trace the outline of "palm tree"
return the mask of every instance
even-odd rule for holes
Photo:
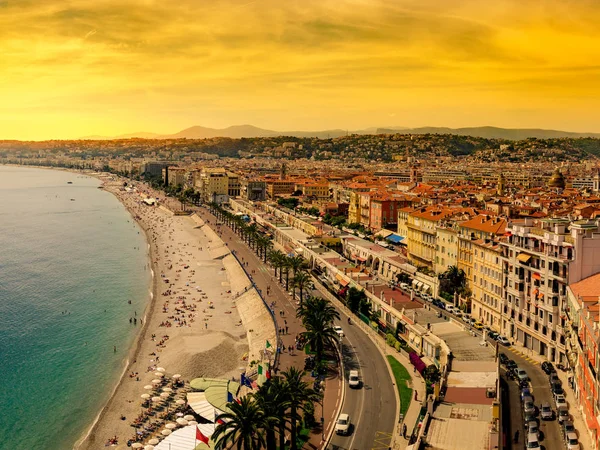
[[[267,450],[276,450],[276,440],[275,429],[277,428],[279,435],[280,449],[285,449],[286,412],[290,405],[290,396],[287,386],[280,377],[272,378],[268,383],[263,384],[254,395],[255,400],[265,416],[271,418],[266,429],[266,444]]]
[[[322,361],[325,347],[336,342],[337,334],[333,328],[333,323],[334,319],[340,319],[339,312],[333,307],[329,301],[321,298],[309,297],[300,306],[297,312],[297,317],[301,318],[306,331],[302,332],[301,334],[314,352],[317,365]]]
[[[293,276],[296,276],[297,272],[303,268],[307,268],[307,264],[305,260],[302,256],[293,256],[288,259],[289,263],[289,267],[292,268],[293,272]]]
[[[294,367],[290,367],[288,370],[282,373],[284,381],[290,396],[289,398],[291,437],[291,450],[297,450],[297,428],[299,420],[299,411],[304,410],[304,406],[306,402],[312,402],[320,400],[319,396],[309,385],[304,379],[307,372],[301,371]]]
[[[270,252],[269,257],[271,263],[275,269],[275,275],[277,275],[277,271],[279,268],[279,281],[281,284],[282,280],[282,268],[284,264],[285,255],[281,251],[277,250]]]
[[[294,288],[294,298],[295,296],[295,288],[299,288],[300,300],[301,306],[303,302],[303,293],[304,289],[310,285],[311,279],[310,275],[304,271],[301,271],[295,275],[292,281],[292,284]]]
[[[266,446],[265,438],[263,432],[274,419],[263,412],[258,404],[251,395],[247,395],[241,399],[240,403],[232,402],[228,404],[230,412],[222,413],[216,418],[224,421],[216,427],[212,437],[216,444],[217,448],[225,448],[229,442],[239,450],[259,450]]]

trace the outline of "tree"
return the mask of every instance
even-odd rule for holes
[[[303,302],[303,295],[304,289],[310,285],[311,281],[311,277],[305,271],[301,271],[295,275],[292,281],[293,288],[299,288],[300,301],[301,306]]]
[[[299,419],[299,411],[302,411],[306,402],[312,402],[320,400],[319,396],[309,385],[304,379],[307,372],[301,371],[294,367],[290,367],[288,370],[282,373],[283,379],[286,384],[289,394],[291,438],[291,450],[298,450],[297,439],[297,430]]]
[[[330,302],[322,298],[312,297],[308,297],[300,306],[297,311],[297,317],[301,318],[306,331],[302,332],[301,334],[314,352],[317,364],[322,363],[325,346],[333,344],[338,338],[337,334],[333,328],[333,323],[334,319],[340,319],[339,313]]]
[[[224,421],[216,427],[212,438],[215,442],[218,448],[226,448],[229,442],[239,450],[261,450],[266,444],[263,430],[267,428],[274,419],[265,415],[258,404],[250,394],[241,399],[240,403],[232,402],[228,403],[229,412],[222,413],[216,418]]]
[[[366,301],[366,295],[363,290],[359,290],[353,286],[348,289],[346,296],[346,302],[349,308],[353,313],[357,314],[360,309],[362,303]]]
[[[285,443],[286,417],[289,417],[286,412],[290,405],[290,394],[286,384],[277,376],[261,386],[254,396],[256,402],[267,419],[266,444],[267,450],[276,450],[276,442],[275,429],[277,429],[279,434],[280,448],[285,449]]]
[[[279,283],[283,282],[282,281],[282,269],[284,265],[286,257],[284,253],[278,250],[270,251],[269,258],[271,263],[275,269],[275,275],[277,275],[277,271],[279,268]]]
[[[443,273],[439,275],[440,283],[440,287],[442,291],[454,295],[454,293],[462,294],[466,287],[466,275],[464,271],[453,264],[453,266],[449,266],[447,270]]]
[[[423,370],[422,376],[428,383],[433,384],[437,383],[441,378],[441,374],[439,370],[436,366],[432,364],[427,367]]]

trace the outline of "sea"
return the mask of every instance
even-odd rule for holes
[[[151,277],[145,236],[128,212],[113,195],[98,188],[101,182],[94,178],[64,171],[0,166],[0,449],[19,450],[23,449],[60,450],[70,449],[87,430],[106,402],[124,369],[130,347],[140,327],[130,324],[129,319],[142,316],[150,298]]]

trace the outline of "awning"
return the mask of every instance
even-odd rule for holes
[[[418,355],[416,352],[410,352],[409,355],[409,359],[411,363],[419,373],[422,373],[423,371],[426,367],[426,365]]]
[[[403,241],[404,239],[405,238],[396,234],[392,234],[388,236],[385,239],[395,244],[397,244]]]
[[[356,260],[363,262],[367,261],[365,260],[367,259],[359,256],[358,257],[357,255]]]
[[[430,290],[430,286],[427,284],[423,284],[422,291],[424,292],[428,292],[426,291]]]
[[[533,279],[540,280],[541,280],[541,275],[539,273],[535,273],[535,271],[532,275]]]
[[[520,253],[517,257],[518,260],[523,263],[527,263],[531,258],[533,256],[526,253]]]
[[[348,285],[349,283],[350,282],[343,279],[341,279],[340,281],[339,279],[339,284],[344,287]]]
[[[419,282],[417,282],[419,281],[415,279],[412,281],[412,285],[416,287]]]
[[[420,288],[422,287],[424,283],[419,281],[418,281],[416,285],[417,290],[418,289],[422,289]]]

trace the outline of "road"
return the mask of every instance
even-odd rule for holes
[[[505,354],[517,363],[519,368],[525,369],[529,377],[535,404],[538,408],[543,402],[549,402],[556,414],[555,405],[548,381],[548,377],[542,370],[538,363],[530,361],[517,352],[508,347],[501,346],[499,352]],[[564,449],[562,433],[556,417],[553,421],[540,421],[540,429],[543,434],[541,443],[547,450]],[[519,387],[515,381],[507,380],[509,388],[509,404],[511,415],[511,430],[513,437],[516,427],[521,427],[520,435],[523,436],[523,432],[522,428],[523,418]],[[511,447],[514,448],[523,448],[524,442],[523,437],[519,437],[519,445]],[[500,372],[504,373],[503,368]]]
[[[382,357],[372,340],[357,326],[347,324],[347,316],[342,315],[342,320],[338,324],[342,326],[345,335],[342,341],[342,352],[343,356],[346,388],[346,395],[341,412],[349,414],[353,425],[353,432],[348,436],[342,436],[334,435],[328,448],[332,450],[377,449],[385,450],[389,448],[395,424],[396,404],[395,386],[388,375],[387,363]],[[358,370],[363,384],[360,389],[350,389],[347,383],[350,370]]]

